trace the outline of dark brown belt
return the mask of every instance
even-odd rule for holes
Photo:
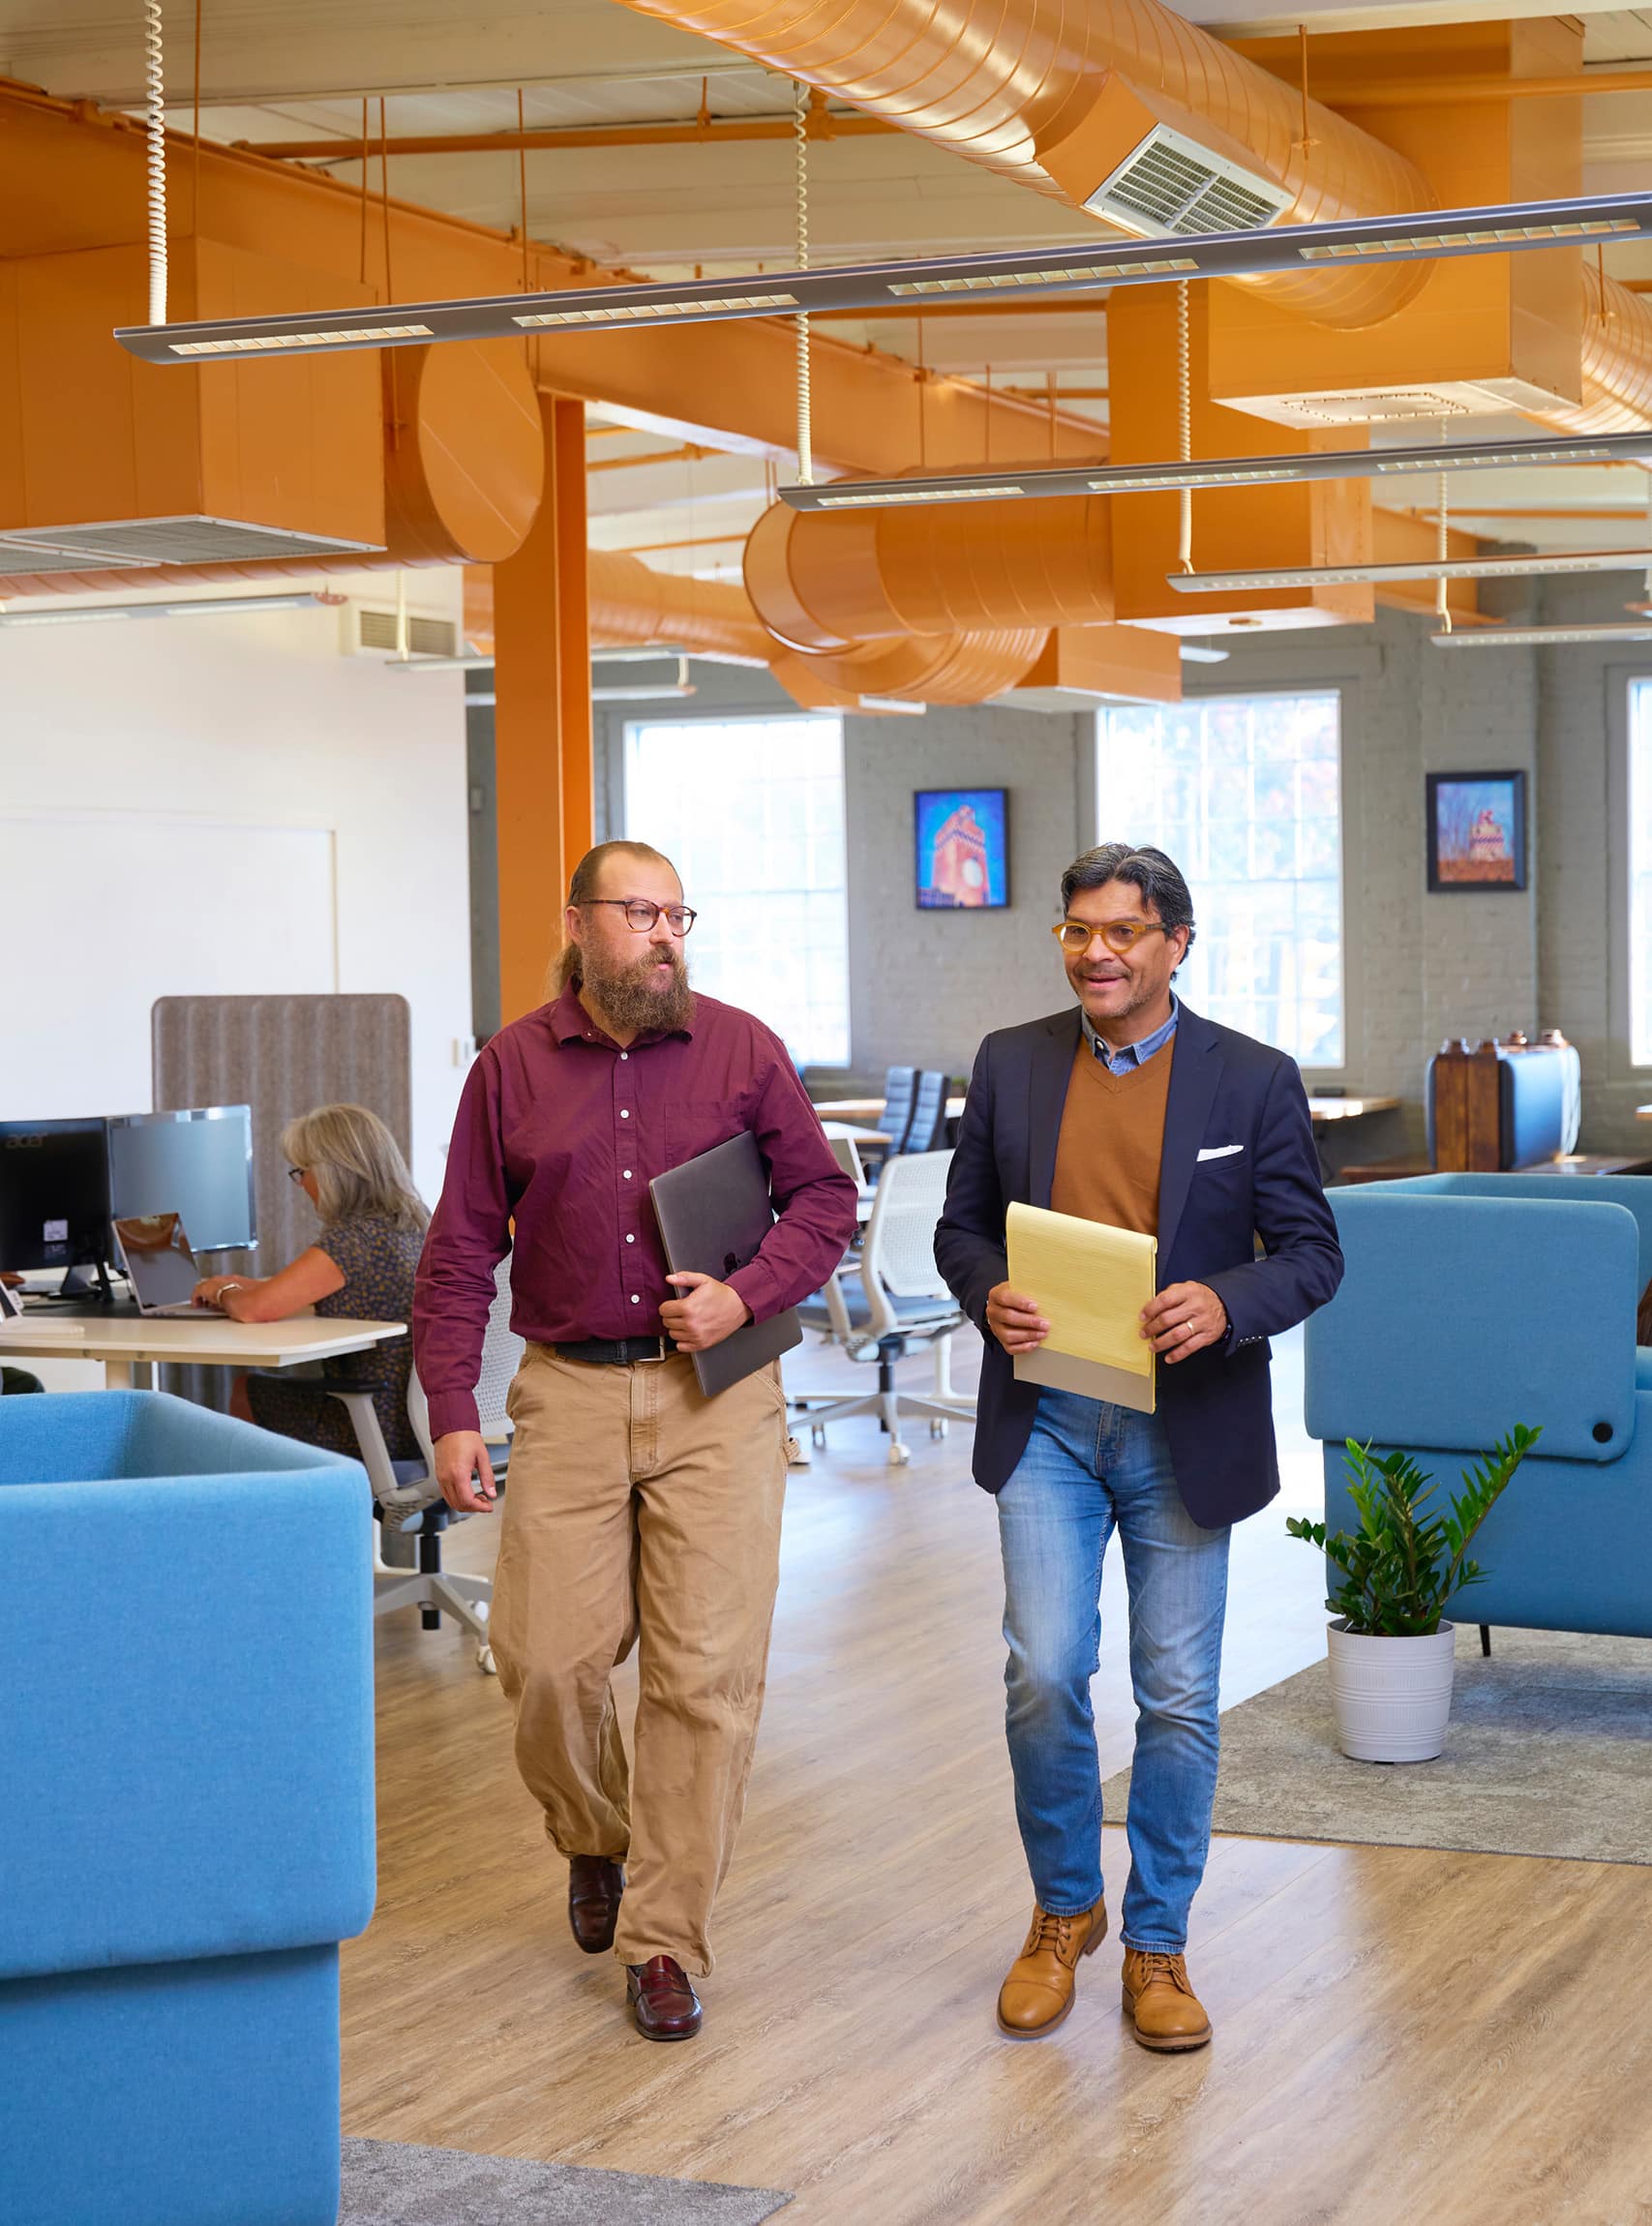
[[[615,1340],[590,1339],[573,1343],[558,1343],[550,1347],[558,1357],[593,1366],[626,1366],[663,1361],[678,1350],[671,1339],[661,1336]]]

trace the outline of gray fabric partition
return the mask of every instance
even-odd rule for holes
[[[152,1081],[155,1111],[242,1102],[252,1106],[258,1249],[255,1259],[230,1262],[272,1273],[311,1242],[315,1226],[313,1209],[287,1176],[278,1146],[282,1128],[294,1116],[324,1103],[352,1102],[368,1106],[384,1120],[406,1157],[410,1151],[410,1018],[406,999],[395,994],[167,997],[152,1008]],[[225,1402],[226,1378],[223,1370],[191,1368],[165,1370],[166,1388],[215,1406]]]

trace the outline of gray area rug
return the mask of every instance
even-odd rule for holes
[[[791,2200],[786,2193],[345,2137],[343,2146],[343,2196],[339,2226],[757,2226]]]
[[[1495,1629],[1491,1659],[1482,1660],[1477,1630],[1458,1629],[1453,1711],[1445,1752],[1432,1762],[1388,1765],[1350,1761],[1337,1750],[1325,1661],[1223,1712],[1214,1829],[1231,1835],[1517,1854],[1635,1864],[1652,1864],[1652,1640]],[[1130,1773],[1125,1770],[1103,1787],[1104,1811],[1110,1823],[1125,1817]]]

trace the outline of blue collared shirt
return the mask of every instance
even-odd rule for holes
[[[1094,1055],[1102,1062],[1115,1076],[1126,1075],[1145,1064],[1170,1040],[1178,1026],[1180,1009],[1179,1003],[1172,992],[1170,1018],[1149,1037],[1115,1052],[1101,1039],[1086,1012],[1080,1008],[1083,1032]]]

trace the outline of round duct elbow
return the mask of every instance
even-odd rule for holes
[[[545,484],[545,445],[539,397],[519,343],[500,341],[455,346],[384,349],[382,363],[387,437],[385,461],[386,536],[390,547],[411,563],[503,561],[522,547],[539,507]]]

